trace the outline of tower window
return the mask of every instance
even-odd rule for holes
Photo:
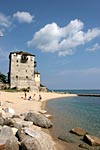
[[[28,79],[28,76],[25,77]]]
[[[18,60],[15,61],[18,63]]]
[[[29,58],[25,55],[22,55],[21,58],[21,63],[27,63],[28,59]]]
[[[30,60],[33,61],[33,57],[31,57]]]
[[[16,74],[16,79],[18,79],[18,76]]]

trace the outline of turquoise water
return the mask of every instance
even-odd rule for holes
[[[52,134],[57,137],[62,135],[66,135],[71,129],[77,127],[81,127],[85,129],[89,134],[94,135],[100,137],[100,97],[68,97],[66,98],[62,98],[54,100],[52,100],[48,101],[46,107],[47,111],[53,115],[53,119],[52,120],[54,126],[53,127],[51,130]]]
[[[74,94],[100,94],[100,90],[99,89],[95,89],[89,90],[91,89],[86,90],[88,89],[82,90],[83,89],[79,90],[54,90],[52,91],[59,92],[65,92],[66,94],[66,92]]]

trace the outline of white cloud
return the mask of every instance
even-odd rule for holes
[[[60,56],[72,55],[74,53],[72,49],[69,49],[66,51],[67,50],[63,51],[59,51],[59,56]]]
[[[95,44],[90,48],[87,48],[86,51],[90,51],[94,52],[98,50],[100,50],[100,45],[97,43]]]
[[[29,47],[32,46],[37,48],[44,52],[56,52],[61,56],[70,55],[74,53],[73,50],[78,46],[83,45],[97,37],[100,36],[100,28],[96,28],[90,29],[86,32],[83,31],[84,23],[77,19],[73,20],[69,23],[69,24],[64,27],[59,27],[55,22],[50,24],[48,24],[46,25],[37,32],[34,34],[33,39],[27,42],[27,43]]]
[[[15,28],[15,25],[13,23],[13,18],[18,19],[16,20],[20,23],[31,23],[33,21],[34,17],[34,15],[33,17],[30,13],[26,12],[21,12],[19,11],[17,12],[11,16],[6,16],[5,14],[1,13],[0,14],[0,35],[2,35],[2,37],[7,30],[11,31],[14,26]]]
[[[4,35],[1,29],[0,31],[0,37],[2,37]]]
[[[12,23],[11,18],[10,16],[6,16],[5,14],[1,13],[0,14],[0,36],[3,36],[5,31],[10,29],[11,30]]]
[[[4,14],[0,13],[0,26],[3,27],[7,28],[10,27],[10,26],[12,23],[10,19],[10,16],[5,16]]]
[[[17,11],[14,15],[13,13],[13,17],[19,21],[19,23],[32,23],[32,22],[34,18],[34,16],[33,16],[28,12],[26,12],[22,11],[24,12]]]

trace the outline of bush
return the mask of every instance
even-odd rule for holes
[[[6,75],[5,75],[1,73],[0,74],[0,82],[5,83],[7,82],[6,77],[7,79]]]

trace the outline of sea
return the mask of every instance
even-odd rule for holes
[[[94,136],[96,136],[100,138],[100,97],[78,96],[74,96],[76,97],[69,97],[61,98],[50,100],[46,103],[46,109],[53,117],[51,121],[53,122],[53,128],[50,129],[51,134],[55,137],[64,136],[68,135],[70,138],[74,138],[72,134],[69,131],[73,128],[80,127],[87,131],[90,134]],[[79,94],[100,94],[100,90],[96,89],[98,90],[54,90],[55,92]]]

